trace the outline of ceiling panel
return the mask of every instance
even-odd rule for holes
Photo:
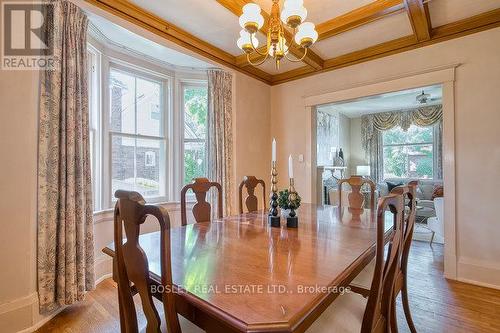
[[[238,22],[238,17],[214,0],[164,0],[160,1],[142,0],[130,0],[136,5],[154,14],[179,27],[197,37],[221,49],[234,55],[240,55],[241,51],[236,44],[241,29]]]
[[[433,0],[429,2],[429,9],[432,26],[436,27],[463,19],[495,9],[500,8],[500,0]]]
[[[317,25],[324,22],[370,3],[375,0],[304,0],[304,5],[308,12],[308,16],[306,20],[312,22]],[[272,0],[253,0],[260,5],[262,9],[269,13],[272,4]],[[279,2],[282,9],[283,0]]]
[[[373,46],[382,43],[413,34],[410,21],[406,12],[395,14],[346,32],[318,42],[311,49],[324,59],[328,59]]]

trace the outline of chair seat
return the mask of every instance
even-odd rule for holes
[[[305,333],[349,333],[360,332],[367,301],[360,295],[352,292],[338,296],[333,302],[309,328]]]
[[[370,289],[374,273],[375,267],[375,259],[373,259],[354,279],[351,283],[351,285],[359,287],[366,289]]]
[[[182,315],[178,314],[179,321],[182,333],[205,333],[205,331],[200,328],[182,316]],[[159,311],[161,323],[162,323],[160,328],[162,333],[167,333],[166,323],[165,316],[164,317],[163,311]],[[140,329],[140,333],[146,333],[146,326],[145,326]]]

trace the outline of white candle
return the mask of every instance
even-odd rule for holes
[[[293,159],[291,154],[289,157],[289,178],[293,178]]]
[[[272,145],[272,161],[275,162],[276,162],[276,142],[275,138],[273,138]]]

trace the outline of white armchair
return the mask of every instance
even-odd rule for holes
[[[431,245],[433,241],[435,234],[439,234],[437,235],[444,238],[444,209],[443,205],[444,203],[444,199],[443,197],[439,197],[434,199],[434,204],[436,213],[436,217],[431,217],[427,219],[428,228],[432,231],[432,235],[430,243]]]

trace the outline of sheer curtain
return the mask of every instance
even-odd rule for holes
[[[208,96],[207,135],[208,150],[207,159],[207,175],[209,180],[218,182],[222,185],[223,191],[223,212],[225,216],[229,215],[232,210],[232,168],[233,160],[232,113],[232,74],[220,70],[208,70]],[[210,199],[212,207],[216,207],[215,202],[217,200],[215,193],[210,193]],[[211,213],[214,214],[214,209]]]
[[[53,1],[49,15],[50,19],[48,35],[53,39],[55,60],[58,65],[56,70],[41,72],[41,79],[39,122],[38,185],[38,245],[37,254],[38,288],[40,313],[48,313],[63,305],[68,305],[82,300],[86,292],[94,288],[93,210],[89,150],[89,124],[87,78],[87,17],[80,8],[67,1]]]

